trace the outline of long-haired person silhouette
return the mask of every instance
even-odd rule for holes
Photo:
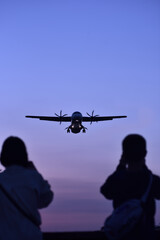
[[[40,173],[36,169],[33,163],[28,160],[28,156],[25,144],[20,138],[11,136],[4,141],[1,152],[0,159],[1,164],[6,168],[0,175],[0,239],[5,240],[17,240],[21,239],[26,240],[42,240],[42,234],[40,229],[41,221],[40,215],[38,209],[46,207],[50,204],[53,198],[53,193],[51,190],[50,186],[46,180],[44,180]]]

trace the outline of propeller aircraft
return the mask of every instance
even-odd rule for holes
[[[109,120],[112,120],[118,118],[125,118],[128,116],[104,116],[94,115],[94,111],[92,111],[92,114],[86,113],[89,116],[82,116],[82,114],[80,112],[76,111],[70,116],[67,116],[67,114],[62,115],[62,111],[60,111],[60,115],[59,115],[55,113],[55,116],[36,116],[28,115],[24,117],[29,118],[36,118],[40,120],[55,121],[60,122],[60,124],[63,122],[71,122],[70,127],[69,125],[66,129],[68,134],[71,130],[72,133],[78,133],[82,130],[83,133],[85,133],[87,128],[82,125],[82,122],[90,122],[91,125],[93,121],[94,122],[103,121]]]

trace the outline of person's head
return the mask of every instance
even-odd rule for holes
[[[127,163],[137,163],[144,160],[145,157],[147,153],[146,146],[146,142],[145,138],[138,134],[131,134],[127,136],[126,136],[123,141],[122,144],[123,155],[126,160]]]
[[[15,165],[26,166],[28,161],[28,156],[25,144],[24,143],[20,138],[11,136],[12,137],[8,137],[4,142],[2,146],[1,154],[0,157],[0,161],[3,166],[6,167],[13,165]]]

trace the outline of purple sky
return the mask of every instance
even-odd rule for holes
[[[147,139],[148,147],[147,164],[153,172],[160,175],[160,166],[159,162],[160,150],[159,146],[160,140],[160,56],[160,2],[156,0],[137,0],[133,1],[113,0],[34,0],[1,0],[0,7],[0,77],[1,103],[0,108],[1,114],[0,123],[1,127],[0,144],[10,135],[20,136],[26,143],[30,157],[44,177],[49,180],[55,193],[55,199],[48,209],[42,210],[42,230],[49,231],[94,230],[100,229],[106,216],[112,211],[111,202],[104,199],[99,193],[99,188],[105,180],[115,169],[121,154],[121,141],[129,133],[140,133]],[[66,133],[65,128],[70,124],[40,121],[35,119],[26,119],[24,115],[53,115],[61,110],[69,115],[78,110],[84,115],[95,110],[95,114],[104,115],[127,115],[129,118],[93,124],[84,124],[88,129],[86,134],[80,133],[76,135]],[[160,203],[157,207],[156,223],[160,224]]]

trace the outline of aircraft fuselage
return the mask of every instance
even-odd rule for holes
[[[71,132],[77,134],[75,133],[79,133],[83,128],[83,132],[85,132],[85,127],[83,127],[82,122],[83,117],[81,113],[77,111],[73,113],[71,119],[71,125],[69,126],[67,132],[68,130],[68,133],[70,128]]]

